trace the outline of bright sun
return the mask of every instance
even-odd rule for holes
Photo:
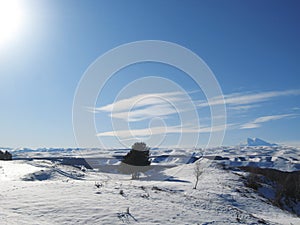
[[[21,1],[17,0],[0,0],[0,46],[4,44],[9,40],[15,37],[20,29],[21,29],[21,25],[23,21],[23,13],[21,5]]]

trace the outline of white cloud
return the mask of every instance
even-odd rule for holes
[[[185,112],[194,110],[193,105],[199,109],[210,106],[209,105],[207,101],[192,101],[187,93],[181,92],[167,92],[165,93],[150,93],[138,95],[128,98],[119,100],[104,106],[92,109],[90,111],[99,112],[108,112],[113,119],[120,119],[124,122],[136,122],[148,119],[157,118],[166,118],[174,114],[184,114]],[[186,124],[194,118],[186,113],[184,117],[186,119],[183,127],[177,126],[160,126],[142,129],[130,129],[125,130],[124,127],[111,131],[98,133],[97,136],[118,136],[122,138],[142,137],[172,133],[208,133],[212,130],[210,126],[202,127],[201,128],[197,127],[197,123],[188,125]],[[279,97],[300,95],[300,90],[287,90],[283,91],[274,91],[254,93],[253,92],[235,93],[224,95],[225,102],[229,108],[240,111],[244,111],[252,108],[261,106],[260,103]],[[232,129],[251,129],[260,127],[264,123],[285,118],[290,118],[296,116],[295,114],[283,114],[279,115],[263,116],[244,124],[226,125]],[[223,96],[210,99],[210,105],[217,105],[224,104]],[[221,131],[224,127],[214,127],[213,131]]]
[[[297,116],[296,114],[280,114],[282,115],[277,115],[265,116],[257,118],[249,123],[243,124],[240,127],[240,129],[249,129],[256,128],[260,127],[262,123],[268,122],[270,121],[277,120],[285,118],[291,118]]]
[[[199,101],[197,105],[199,106],[197,107],[204,107],[216,105],[224,104],[223,98],[225,99],[225,103],[228,105],[237,106],[241,106],[248,108],[246,107],[251,108],[251,104],[267,101],[268,101],[276,97],[286,96],[299,95],[300,95],[300,90],[287,90],[283,91],[274,91],[255,93],[248,92],[244,93],[234,93],[222,96],[220,96],[210,99],[209,105],[207,101]],[[236,109],[242,109],[237,107]]]
[[[138,95],[128,98],[119,100],[107,105],[90,110],[96,112],[104,111],[105,112],[109,112],[112,118],[120,119],[131,122],[144,120],[156,117],[164,118],[170,115],[178,113],[178,114],[193,109],[194,105],[188,94],[183,92],[170,92],[168,93],[158,93],[144,94]]]
[[[123,112],[119,112],[111,114],[112,117],[122,119],[127,118],[127,121],[131,122],[143,120],[155,117],[161,117],[161,118],[169,115],[174,114],[177,112],[175,108],[169,105],[165,104],[158,104],[156,105],[152,105],[148,107],[140,109],[134,110],[128,111],[130,112],[125,111]]]
[[[178,92],[171,92],[167,93],[160,93],[142,94],[131,97],[130,98],[122,99],[107,105],[100,107],[94,109],[97,111],[103,111],[110,112],[114,111],[115,112],[128,111],[133,107],[143,107],[147,106],[160,104],[164,104],[166,102],[163,100],[167,99],[168,101],[175,102],[182,101],[182,93]]]
[[[227,107],[230,109],[240,111],[246,111],[250,109],[256,108],[262,106],[257,104],[256,104],[253,104],[249,105],[240,105]]]
[[[225,126],[221,126],[209,127],[211,126],[203,127],[191,127],[171,126],[160,126],[156,127],[146,128],[140,129],[136,129],[120,130],[104,132],[98,133],[97,136],[106,137],[118,136],[118,137],[122,138],[143,137],[154,135],[174,134],[176,133],[180,134],[187,133],[203,133],[218,132],[223,130]],[[231,124],[230,124],[226,126],[231,126]]]
[[[240,129],[252,129],[261,127],[261,124],[253,123],[247,123],[242,125],[241,125]]]
[[[110,104],[96,108],[89,109],[89,111],[96,113],[99,112],[108,112],[112,118],[122,119],[128,121],[139,121],[155,117],[165,118],[169,115],[180,113],[183,111],[193,110],[192,106],[200,108],[217,105],[224,104],[224,99],[228,108],[239,111],[243,110],[244,111],[259,106],[257,103],[271,100],[277,97],[296,95],[300,95],[300,90],[287,90],[283,91],[273,91],[256,93],[250,92],[226,94],[228,95],[211,98],[209,102],[204,100],[192,101],[189,97],[187,93],[178,92],[154,93],[141,94],[128,98],[119,100]]]

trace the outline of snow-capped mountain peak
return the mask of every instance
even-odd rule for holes
[[[268,142],[258,138],[247,138],[247,146],[277,146],[277,144],[271,143]]]

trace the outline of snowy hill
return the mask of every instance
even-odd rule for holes
[[[196,191],[192,188],[194,180],[193,175],[193,164],[183,165],[165,170],[165,174],[176,174],[177,182],[161,181],[153,181],[145,179],[138,180],[131,180],[128,176],[117,174],[107,174],[94,171],[83,172],[78,169],[61,165],[54,166],[44,161],[38,161],[30,162],[31,166],[23,166],[28,163],[20,160],[10,162],[0,162],[1,168],[1,196],[2,208],[0,216],[3,224],[55,224],[193,224],[299,224],[300,219],[291,214],[271,205],[262,197],[243,185],[240,179],[240,175],[225,171],[214,166],[205,167]],[[48,174],[47,179],[43,180],[35,179],[33,174]],[[10,173],[13,168],[19,168],[14,175]],[[98,189],[95,185],[95,181],[100,184]],[[203,160],[203,164],[208,163]]]
[[[176,166],[176,165],[193,163],[197,159],[202,157],[216,161],[222,164],[233,166],[248,166],[277,169],[283,171],[296,171],[300,170],[300,149],[295,147],[283,146],[225,146],[217,148],[205,149],[157,149],[151,150],[151,157],[152,165]],[[113,166],[117,166],[124,155],[126,155],[129,149],[69,149],[56,149],[50,148],[52,149],[15,149],[11,151],[14,159],[46,159],[62,163],[68,165],[83,165],[89,168],[93,168],[97,169],[101,168],[105,169],[107,165]]]
[[[205,151],[192,149],[156,149],[151,151],[152,167],[138,180],[131,180],[131,176],[118,173],[116,169],[119,164],[121,157],[127,153],[129,149],[49,149],[15,149],[13,153],[15,160],[11,161],[0,161],[0,168],[1,208],[0,219],[2,224],[148,224],[300,224],[300,218],[272,204],[273,189],[268,183],[264,184],[256,190],[246,185],[248,172],[240,170],[240,166],[253,166],[259,168],[282,168],[286,171],[299,171],[300,150],[296,148],[277,146],[246,146],[244,147],[226,147],[209,149]],[[197,189],[193,189],[195,178],[193,174],[195,159],[200,163],[202,172]],[[293,206],[300,209],[300,203],[296,202]],[[91,169],[84,167],[84,162],[91,166]]]

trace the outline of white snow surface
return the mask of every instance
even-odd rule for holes
[[[82,170],[69,165],[63,165],[46,158],[40,159],[36,157],[64,157],[69,156],[76,157],[102,157],[101,165],[116,165],[114,155],[118,154],[123,155],[127,152],[123,150],[75,149],[36,150],[16,149],[13,153],[14,157],[26,158],[22,160],[6,161],[0,161],[0,199],[1,204],[0,217],[0,224],[142,224],[259,224],[263,222],[267,224],[300,224],[300,218],[290,213],[273,206],[268,200],[260,196],[250,188],[245,187],[241,179],[244,173],[221,169],[213,160],[201,159],[200,163],[203,172],[200,178],[197,189],[193,189],[195,179],[193,173],[195,164],[186,164],[193,154],[199,157],[200,150],[190,149],[163,149],[150,151],[153,157],[164,156],[153,165],[167,165],[160,174],[153,173],[149,176],[142,176],[140,180],[131,180],[131,175],[124,175],[111,172],[105,173],[98,170]],[[237,164],[256,163],[255,165],[275,168],[280,167],[286,170],[299,170],[299,149],[290,147],[227,147],[217,148],[206,151],[204,155],[220,156],[231,158],[223,162],[229,164]],[[165,181],[161,179],[161,175],[173,177],[173,181]],[[240,159],[238,158],[243,156],[246,160]],[[31,156],[32,160],[25,160]],[[95,183],[100,185],[96,188]]]

